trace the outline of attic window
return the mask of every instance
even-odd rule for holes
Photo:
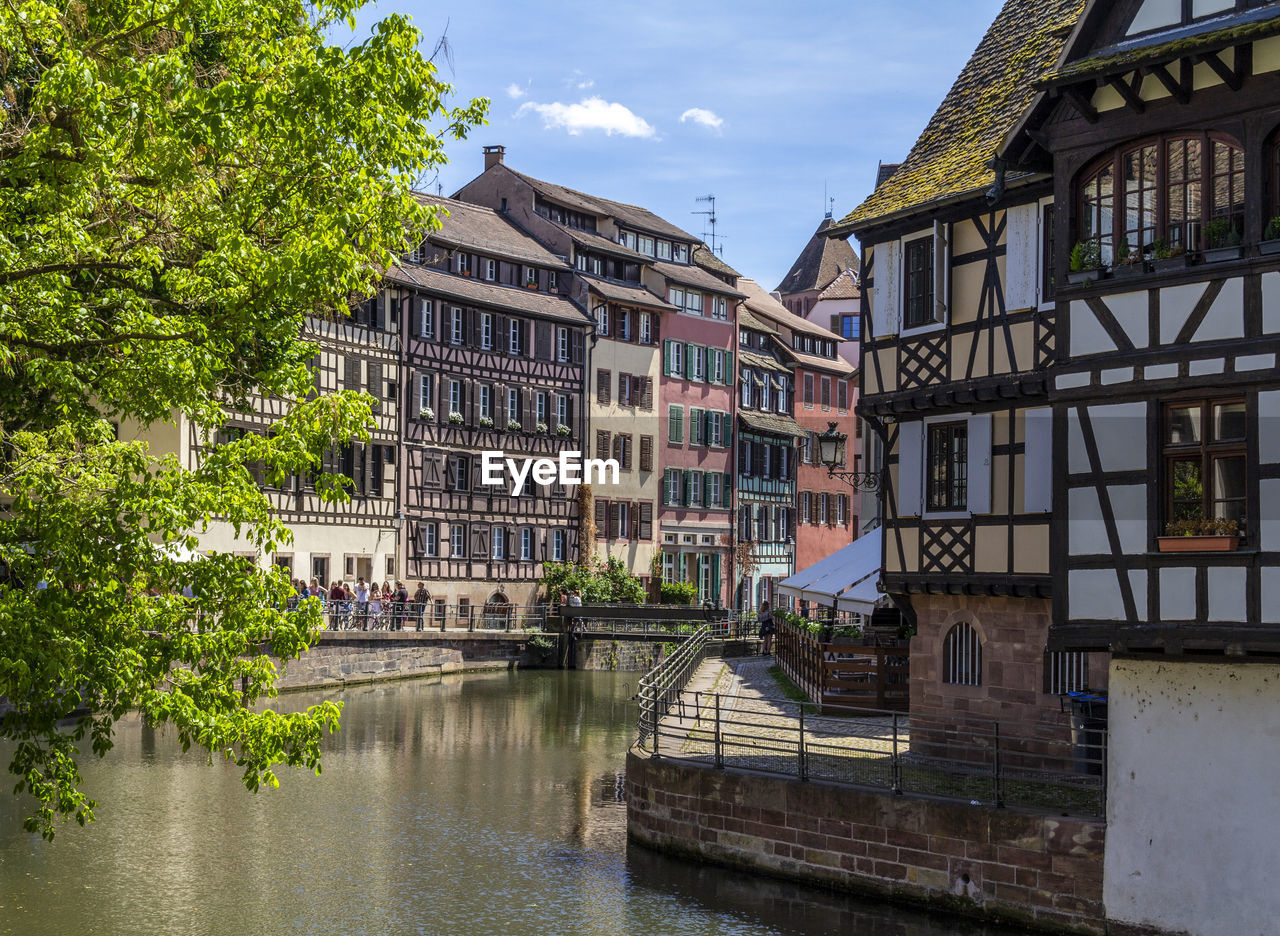
[[[905,247],[904,292],[904,327],[909,328],[921,326],[935,321],[934,284],[934,240],[931,236],[908,242]]]

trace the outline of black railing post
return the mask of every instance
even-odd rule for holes
[[[993,765],[993,789],[995,806],[1000,809],[1004,806],[1002,793],[1001,776],[1001,759],[999,722],[994,722]]]
[[[896,711],[893,715],[893,727],[891,769],[891,784],[893,793],[901,795],[903,791],[899,745],[899,717]]]
[[[808,780],[806,761],[804,735],[805,730],[804,723],[804,707],[802,703],[799,707],[798,756],[798,776],[799,780],[804,781]]]
[[[724,765],[721,727],[720,704],[720,697],[718,693],[714,696],[715,702],[714,753],[715,768],[723,769]]]

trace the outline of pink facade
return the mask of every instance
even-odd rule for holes
[[[856,514],[860,499],[844,481],[828,476],[828,469],[821,464],[812,434],[809,446],[802,445],[797,488],[797,503],[796,569],[805,569],[856,539],[859,523]],[[862,470],[861,445],[854,409],[856,393],[855,373],[845,370],[843,359],[832,362],[832,371],[798,366],[796,370],[797,396],[794,417],[800,425],[816,436],[826,431],[830,422],[836,422],[838,431],[847,435],[846,470]],[[829,405],[822,405],[822,378],[830,380],[831,392]],[[840,408],[839,381],[846,384],[846,407]],[[805,389],[811,383],[815,389],[812,403],[806,403]]]

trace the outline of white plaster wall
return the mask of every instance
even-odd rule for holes
[[[1280,913],[1280,889],[1275,886],[1277,779],[1280,768],[1280,665],[1112,660],[1109,679],[1110,701],[1109,786],[1103,898],[1108,919],[1199,936],[1262,936],[1275,933]]]

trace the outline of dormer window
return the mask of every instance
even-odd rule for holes
[[[670,260],[672,256],[672,245],[670,241],[658,240],[656,243],[656,257],[660,260]]]
[[[525,269],[525,286],[529,288],[537,288],[538,272],[536,268],[527,266]]]
[[[674,244],[673,259],[677,262],[685,264],[689,263],[689,249],[687,245],[681,244]]]
[[[1105,266],[1133,256],[1151,257],[1169,250],[1191,251],[1239,245],[1244,234],[1244,186],[1245,164],[1243,151],[1233,139],[1218,133],[1184,133],[1166,135],[1123,146],[1094,164],[1082,177],[1077,186],[1078,203],[1077,240]]]

